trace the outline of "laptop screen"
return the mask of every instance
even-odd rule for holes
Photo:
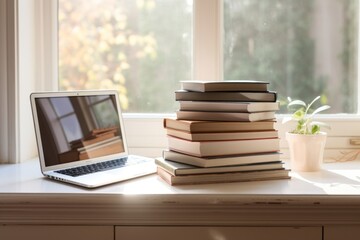
[[[116,97],[110,94],[108,95],[76,96],[46,97],[36,98],[35,102],[44,158],[45,166],[50,166],[84,160],[115,154],[121,153],[125,151],[119,119],[119,114],[116,101]]]

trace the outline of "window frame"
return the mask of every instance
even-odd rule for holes
[[[12,17],[13,12],[7,12],[7,19],[13,20],[18,23],[13,25],[14,36],[7,36],[7,38],[15,37],[18,44],[13,52],[7,52],[7,58],[15,57],[17,65],[7,73],[7,82],[9,90],[7,108],[11,108],[11,92],[15,96],[14,107],[7,119],[8,123],[1,123],[1,126],[10,126],[9,131],[5,134],[1,134],[2,140],[6,138],[9,143],[8,150],[8,156],[2,157],[4,162],[17,163],[37,156],[35,140],[30,144],[28,139],[35,139],[33,127],[29,123],[31,113],[28,94],[34,91],[58,91],[57,50],[57,0],[30,0],[26,1],[8,0],[7,3],[14,2],[14,9],[19,8]],[[193,24],[193,79],[204,80],[223,79],[222,20],[222,12],[223,0],[194,0]],[[163,118],[176,116],[173,114],[123,114],[130,153],[145,155],[152,157],[160,155],[162,150],[167,147],[166,134],[162,124]],[[355,151],[359,145],[351,145],[351,139],[360,139],[360,86],[358,78],[358,114],[344,114],[322,115],[317,119],[335,125],[329,133],[328,141],[331,145],[327,145],[325,157],[330,159],[342,154],[347,151]],[[29,53],[24,50],[26,46],[21,32],[28,19],[32,20],[33,25],[31,27],[34,51]],[[31,85],[25,84],[27,80],[23,74],[29,71],[28,66],[17,62],[26,54],[33,58],[36,62],[32,78]],[[286,131],[290,130],[292,124],[281,125],[282,118],[286,115],[277,115],[277,126],[281,139],[281,148],[285,153],[283,158],[287,158],[287,146],[284,136]],[[16,81],[13,86],[10,76],[15,76]],[[25,16],[21,13],[25,10],[30,12]],[[5,44],[10,47],[10,40]],[[2,93],[7,93],[7,90],[1,90]],[[360,69],[360,61],[358,61],[358,69]],[[27,6],[21,6],[25,1]]]

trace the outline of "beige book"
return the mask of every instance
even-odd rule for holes
[[[276,102],[277,98],[276,92],[269,91],[267,92],[195,92],[183,90],[179,90],[175,91],[175,101],[229,101],[252,102]]]
[[[194,156],[202,157],[209,156],[222,156],[227,155],[248,154],[255,153],[274,152],[279,151],[279,138],[267,139],[262,139],[240,140],[218,141],[190,141],[174,137],[168,136],[168,143],[169,149],[187,154]]]
[[[258,131],[275,130],[274,126],[275,122],[274,120],[263,121],[253,122],[242,122],[234,121],[236,122],[214,121],[196,121],[175,119],[169,118],[164,118],[163,123],[164,127],[167,128],[191,132],[226,132],[249,131]]]
[[[281,153],[277,152],[263,153],[250,154],[234,155],[226,156],[204,157],[198,157],[194,156],[169,150],[163,150],[163,158],[169,160],[180,163],[201,167],[215,167],[224,166],[239,165],[248,164],[265,163],[279,161]]]
[[[268,82],[251,80],[237,80],[215,81],[202,81],[191,80],[187,81],[181,81],[181,88],[185,90],[202,92],[221,91],[267,91]]]
[[[216,121],[245,121],[250,122],[266,120],[270,120],[275,118],[275,113],[273,112],[257,112],[253,113],[233,112],[215,112],[195,111],[177,111],[176,113],[177,119],[190,120]]]
[[[283,169],[283,163],[280,161],[276,162],[264,163],[252,164],[242,165],[224,166],[205,168],[193,166],[176,162],[171,161],[161,158],[156,158],[155,161],[156,165],[162,168],[170,173],[175,176],[194,174],[222,173],[233,172],[242,172],[255,171],[275,169]]]
[[[191,141],[203,141],[226,140],[230,140],[253,139],[257,139],[274,138],[278,138],[278,131],[274,130],[268,131],[264,131],[232,132],[210,133],[193,133],[184,131],[180,131],[168,128],[167,130],[166,128],[167,135],[184,139]]]
[[[197,174],[191,175],[175,176],[171,174],[159,166],[157,169],[157,174],[170,185],[202,184],[217,183],[237,182],[256,181],[271,180],[288,179],[290,178],[289,174],[289,170],[284,169],[278,170],[266,170],[262,171],[242,172],[219,173],[205,174]]]
[[[279,102],[224,102],[202,101],[179,101],[180,111],[197,111],[220,112],[258,112],[275,111],[279,110]]]

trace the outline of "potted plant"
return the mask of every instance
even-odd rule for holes
[[[290,118],[284,119],[283,123],[292,120],[296,120],[297,124],[294,130],[290,132],[286,132],[286,137],[289,147],[291,168],[296,171],[316,171],[320,170],[324,152],[327,134],[321,131],[321,127],[330,127],[324,123],[316,121],[313,121],[314,117],[317,113],[321,112],[330,108],[330,106],[326,105],[321,106],[314,110],[310,108],[316,101],[320,99],[318,95],[310,104],[306,104],[304,101],[296,100],[290,101],[288,105],[289,108],[296,107],[295,111]]]

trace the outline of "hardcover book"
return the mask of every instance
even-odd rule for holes
[[[264,92],[195,92],[183,90],[176,90],[175,93],[175,99],[178,101],[229,101],[233,102],[237,101],[242,102],[276,102],[277,98],[276,92],[270,92],[272,91]]]
[[[260,153],[269,152],[275,152],[279,151],[279,138],[261,139],[241,140],[219,141],[190,141],[169,136],[167,136],[169,149],[175,151],[180,152],[194,156],[202,157],[231,155],[242,154]]]
[[[204,92],[219,91],[267,91],[268,82],[259,81],[251,80],[227,80],[225,81],[181,81],[181,85],[182,89],[192,91]]]
[[[170,185],[176,185],[197,184],[220,183],[236,182],[255,181],[269,180],[286,179],[290,178],[289,174],[289,170],[284,169],[282,170],[266,170],[262,171],[240,172],[219,173],[205,174],[197,174],[189,175],[175,176],[171,174],[159,166],[157,169],[157,174]]]
[[[216,112],[194,111],[177,111],[176,113],[177,119],[188,120],[192,120],[215,121],[239,121],[252,122],[266,120],[270,120],[275,119],[275,113],[273,112],[256,112],[252,113],[238,112]]]
[[[229,132],[207,133],[193,133],[185,131],[180,131],[168,128],[166,131],[167,135],[191,141],[208,141],[231,140],[254,139],[277,138],[278,138],[278,131],[274,130],[268,131],[257,131]]]
[[[233,172],[246,172],[253,171],[268,170],[283,169],[283,163],[279,161],[277,162],[264,163],[252,164],[243,165],[223,166],[206,168],[198,167],[166,160],[162,158],[155,158],[155,162],[157,166],[162,168],[171,174],[175,176],[194,174],[222,173]]]
[[[233,155],[227,156],[205,157],[197,157],[169,150],[163,150],[163,157],[164,159],[195,166],[202,167],[215,167],[236,165],[251,164],[262,163],[275,162],[280,161],[280,157],[281,153],[277,152],[263,153],[253,154]]]
[[[219,112],[262,112],[275,111],[279,110],[279,102],[224,102],[202,101],[179,101],[180,109],[182,111],[196,111]]]
[[[195,121],[175,119],[170,118],[166,118],[162,121],[165,128],[173,129],[190,132],[195,133],[208,132],[206,133],[215,132],[227,132],[248,131],[259,131],[274,130],[275,121],[273,120],[253,122],[239,122],[209,121]]]

